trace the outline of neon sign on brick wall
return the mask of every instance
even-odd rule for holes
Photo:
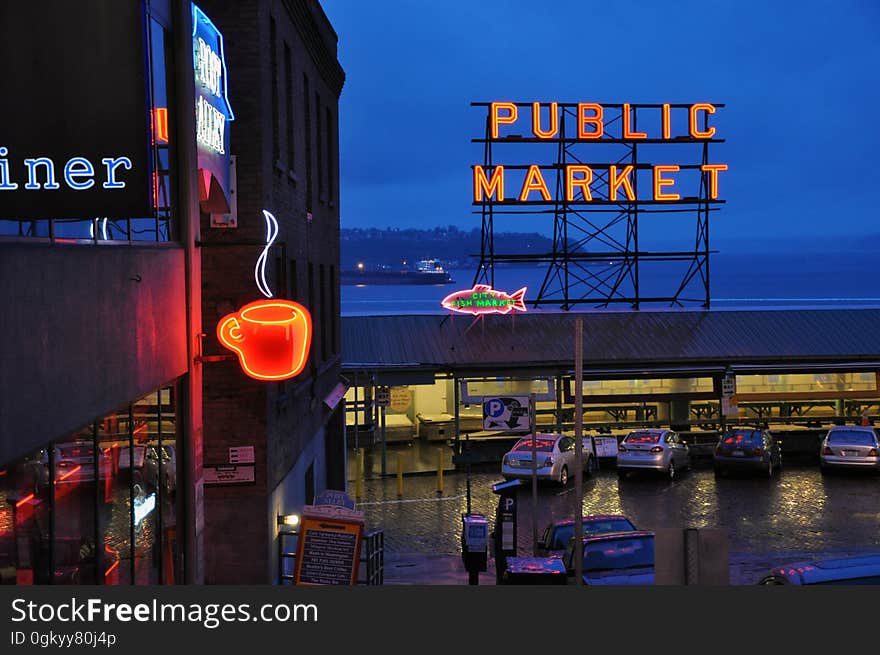
[[[227,152],[228,132],[228,122],[233,121],[234,117],[228,98],[227,87],[227,78],[222,35],[210,20],[196,5],[192,5],[193,19],[193,59],[196,87],[196,138],[200,147],[210,152],[223,155]]]
[[[278,233],[278,222],[271,213],[263,210],[267,228],[267,243],[257,260],[254,275],[257,287],[266,298],[245,304],[239,311],[226,315],[219,320],[216,331],[219,341],[237,355],[242,369],[248,376],[258,380],[269,381],[285,380],[299,375],[307,363],[313,332],[311,316],[308,310],[300,304],[289,300],[275,299],[267,283],[265,269],[269,251]]]

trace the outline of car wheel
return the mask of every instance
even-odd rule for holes
[[[766,472],[767,477],[772,478],[774,474],[774,469],[772,459],[771,457],[768,461],[767,465]]]
[[[560,486],[566,486],[568,482],[568,471],[567,466],[563,465],[563,466],[560,472],[559,481]]]
[[[676,475],[676,470],[674,462],[671,458],[666,472],[669,480],[674,480]]]

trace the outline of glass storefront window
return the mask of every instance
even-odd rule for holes
[[[48,582],[50,525],[49,520],[49,470],[47,464],[48,455],[46,450],[40,450],[0,468],[0,584],[16,584],[21,585],[44,584]]]
[[[174,387],[165,387],[31,454],[0,466],[0,584],[99,584],[114,585],[141,584],[173,584],[181,568],[179,546],[175,539],[176,517],[177,461]]]

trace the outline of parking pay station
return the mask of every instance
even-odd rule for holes
[[[517,531],[517,489],[525,483],[520,478],[509,481],[497,483],[492,486],[492,492],[500,496],[496,510],[494,535],[494,548],[496,571],[496,582],[501,585],[507,564],[507,557],[516,557]]]
[[[478,584],[478,573],[487,570],[488,552],[488,520],[483,514],[462,514],[462,557],[465,568],[469,574],[469,584]]]

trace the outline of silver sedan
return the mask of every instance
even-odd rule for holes
[[[691,467],[690,453],[687,445],[675,432],[665,429],[639,429],[631,432],[623,439],[618,448],[617,465],[618,474],[623,478],[629,471],[640,470],[648,470],[660,472],[671,480],[681,471]]]
[[[567,485],[570,475],[574,474],[576,465],[575,440],[572,436],[557,434],[538,434],[535,445],[537,457],[537,469],[536,474],[538,479],[555,481],[563,486]],[[502,474],[505,479],[522,478],[530,478],[532,474],[532,452],[533,448],[531,436],[519,440],[502,459]],[[588,438],[583,438],[583,469],[588,472],[594,469],[595,458]]]
[[[867,426],[833,426],[829,431],[823,441],[820,452],[820,465],[823,472],[831,468],[852,468],[880,470],[880,457],[878,457],[878,435],[874,428]]]

